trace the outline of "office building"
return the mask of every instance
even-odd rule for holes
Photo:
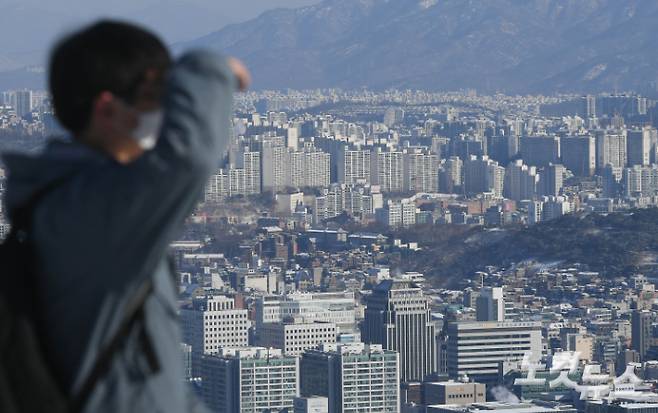
[[[328,398],[329,413],[371,412],[398,413],[400,408],[399,358],[396,352],[383,349],[381,345],[365,345],[360,342],[350,344],[342,344],[324,345],[315,350],[309,350],[301,356],[301,392],[303,396],[323,396]]]
[[[424,400],[426,405],[444,405],[448,404],[455,405],[469,405],[475,403],[481,403],[486,401],[486,387],[483,383],[455,381],[434,382],[425,382],[422,384],[423,388]]]
[[[247,347],[243,348],[224,348],[216,355],[205,355],[202,360],[203,398],[206,404],[213,412],[220,413],[255,413],[253,412],[292,410],[295,397],[299,396],[299,358],[282,355],[281,350],[256,347]]]
[[[503,287],[486,287],[481,290],[479,295],[476,300],[476,317],[477,321],[505,321],[505,305]]]
[[[366,298],[366,307],[362,335],[364,342],[382,345],[384,349],[396,351],[400,354],[400,381],[422,381],[427,375],[437,371],[435,326],[430,316],[429,299],[423,295],[423,291],[412,282],[394,279],[383,281],[373,288],[373,293]]]
[[[203,354],[216,354],[224,347],[238,347],[248,345],[248,330],[250,326],[247,309],[237,309],[232,298],[220,295],[213,295],[200,298],[195,298],[190,305],[181,309],[180,313],[183,341],[192,346],[192,359],[194,374],[198,373],[200,359]]]
[[[648,350],[651,345],[652,333],[652,316],[651,312],[644,310],[634,310],[631,317],[632,333],[632,349],[638,352],[642,361],[644,361]]]
[[[543,354],[541,323],[537,322],[480,321],[450,322],[447,327],[447,372],[451,378],[457,379],[466,375],[471,379],[480,382],[489,383],[496,382],[499,377],[499,366],[502,362],[521,361],[526,353],[530,354],[530,359],[534,361],[540,360]]]
[[[587,135],[585,136],[568,136],[561,139],[561,160],[563,165],[576,176],[590,176],[594,174],[596,167],[596,142],[593,136]]]
[[[281,349],[285,355],[292,356],[299,356],[306,350],[315,347],[320,344],[329,343],[335,343],[337,338],[338,330],[334,323],[324,322],[300,323],[283,323],[266,323],[258,327],[257,332],[256,344],[264,347]]]
[[[295,292],[280,296],[257,296],[255,305],[256,313],[255,321],[257,330],[265,323],[279,323],[293,321],[305,323],[323,322],[336,324],[342,331],[353,329],[355,322],[355,309],[356,305],[354,292],[326,292],[320,293],[316,292],[310,293]]]

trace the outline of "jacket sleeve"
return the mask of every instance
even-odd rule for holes
[[[50,200],[58,205],[66,205],[73,210],[56,217],[47,211],[41,211],[45,229],[52,240],[66,239],[70,247],[79,253],[81,258],[74,263],[68,262],[61,265],[79,266],[77,273],[88,271],[109,276],[96,278],[95,283],[107,283],[105,287],[125,288],[127,283],[137,281],[137,277],[149,275],[197,203],[210,173],[218,166],[218,161],[228,146],[233,93],[237,82],[225,58],[206,52],[194,52],[185,55],[176,62],[170,73],[163,103],[165,119],[156,147],[132,163],[125,165],[109,162],[79,174]]]

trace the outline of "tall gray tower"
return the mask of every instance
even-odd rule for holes
[[[645,361],[646,354],[651,344],[652,315],[650,311],[634,310],[631,317],[632,331],[632,349],[637,351],[640,355],[641,360]]]
[[[413,282],[405,280],[386,280],[374,287],[372,295],[367,297],[366,302],[365,318],[363,328],[363,339],[365,343],[381,344],[384,349],[398,351],[400,361],[400,382],[413,381],[422,381],[426,375],[437,372],[437,360],[435,336],[435,327],[431,320],[430,313],[429,299],[423,295],[422,290]]]
[[[480,295],[477,299],[476,304],[476,317],[477,321],[505,321],[505,305],[503,288],[499,287],[485,287],[480,291]]]

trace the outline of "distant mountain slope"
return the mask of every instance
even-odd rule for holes
[[[0,72],[0,91],[25,88],[39,90],[45,90],[46,86],[46,78],[45,73],[42,68],[38,70],[31,68],[21,68],[19,69],[11,70],[4,72]]]
[[[422,229],[409,230],[397,235],[406,240],[417,240],[425,249],[402,263],[403,269],[424,272],[435,285],[456,286],[461,279],[489,265],[508,267],[513,264],[532,259],[541,262],[553,262],[560,261],[566,264],[585,263],[591,270],[602,272],[605,276],[630,275],[640,272],[648,273],[658,268],[658,207],[622,213],[616,213],[605,216],[595,214],[583,215],[568,215],[559,219],[525,228],[512,228],[492,231],[481,228],[449,227],[444,231],[429,227]]]
[[[250,64],[255,76],[255,86],[262,88],[297,88],[335,86],[345,87],[457,89],[471,87],[489,91],[498,90],[512,92],[594,91],[620,89],[643,90],[658,79],[658,51],[655,30],[658,25],[658,2],[653,0],[326,0],[320,4],[293,10],[273,10],[245,23],[233,25],[179,47],[209,47],[242,57]]]

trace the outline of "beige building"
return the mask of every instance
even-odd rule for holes
[[[198,373],[200,359],[203,354],[216,354],[224,347],[240,347],[248,345],[248,330],[250,326],[247,310],[235,308],[234,299],[221,295],[210,295],[208,296],[194,299],[188,307],[182,308],[180,313],[183,337],[183,341],[192,346],[192,359],[194,374]]]
[[[263,324],[258,327],[256,343],[261,346],[281,349],[285,355],[292,356],[298,356],[308,349],[314,348],[320,344],[331,343],[335,343],[338,331],[336,324],[327,322],[315,322],[311,323],[271,323]]]
[[[580,354],[580,358],[582,361],[589,362],[593,360],[594,337],[589,335],[577,334],[567,334],[567,350],[576,352]]]
[[[474,382],[460,382],[451,380],[442,382],[427,382],[423,383],[423,387],[425,398],[425,403],[429,405],[444,404],[467,405],[474,403],[486,402],[486,388],[485,384]]]

